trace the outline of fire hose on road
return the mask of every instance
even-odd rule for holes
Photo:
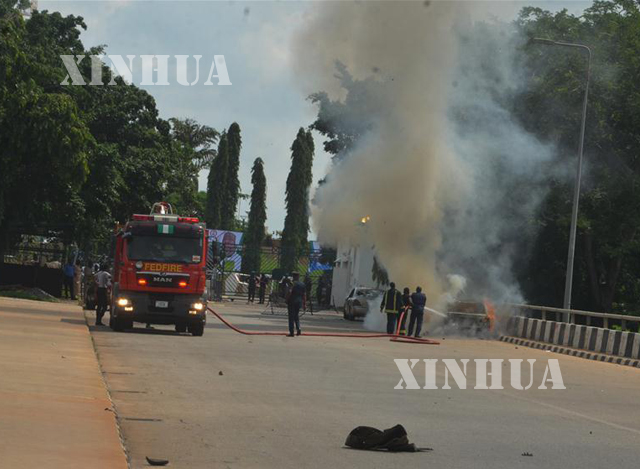
[[[362,338],[388,338],[393,342],[413,343],[431,345],[439,345],[439,341],[423,338],[418,338],[407,336],[399,335],[399,327],[395,334],[375,333],[377,334],[357,333],[335,333],[313,332],[303,332],[301,336],[318,337]],[[287,336],[289,332],[271,331],[249,331],[238,328],[228,321],[221,315],[215,311],[211,307],[207,307],[208,311],[218,319],[225,325],[236,332],[244,335],[273,336]],[[406,307],[400,316],[400,324],[406,312]]]

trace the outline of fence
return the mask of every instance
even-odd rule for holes
[[[20,285],[26,287],[36,287],[56,297],[61,297],[63,277],[61,268],[64,262],[65,251],[56,245],[44,243],[32,243],[30,244],[22,244],[11,250],[4,253],[4,258],[0,260],[0,285]]]
[[[262,291],[264,291],[264,302],[281,302],[288,292],[291,272],[299,272],[301,281],[306,284],[309,298],[317,308],[328,307],[331,303],[331,288],[332,262],[324,258],[325,254],[321,249],[306,249],[293,253],[278,247],[263,247],[258,250],[248,250],[246,246],[235,244],[221,244],[213,243],[210,247],[207,265],[208,275],[211,280],[210,298],[216,300],[227,298],[248,298],[250,290],[255,293],[255,301],[259,302]],[[255,287],[250,286],[254,282]]]
[[[616,363],[637,365],[637,361],[640,357],[640,334],[634,332],[618,330],[612,330],[604,328],[518,316],[511,316],[508,321],[507,330],[508,336],[502,336],[501,341],[531,345],[527,340],[533,340],[538,349],[541,343],[558,345],[550,350],[602,361],[612,361],[612,359],[600,354],[617,356],[628,360],[617,360]],[[523,338],[526,342],[518,342],[516,338]],[[586,351],[580,355],[575,349]]]
[[[567,322],[573,324],[600,327],[606,329],[616,329],[624,331],[640,331],[640,316],[625,315],[577,310],[567,310],[558,308],[530,305],[512,304],[508,306],[513,308],[522,316],[529,317],[537,319],[561,322]]]

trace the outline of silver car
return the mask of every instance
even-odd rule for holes
[[[344,307],[344,319],[349,320],[354,320],[366,316],[370,302],[380,298],[385,293],[382,291],[377,289],[361,287],[353,288],[345,300]]]

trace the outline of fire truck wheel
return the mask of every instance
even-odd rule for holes
[[[187,325],[185,324],[176,324],[175,327],[176,332],[181,333],[185,333],[187,330]]]
[[[189,325],[189,332],[194,336],[203,336],[204,332],[204,323],[195,323],[197,324],[193,324]]]
[[[126,320],[117,317],[112,320],[112,329],[117,332],[124,332],[128,325]]]

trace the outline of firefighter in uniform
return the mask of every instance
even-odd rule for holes
[[[411,295],[412,304],[412,308],[409,325],[408,331],[408,335],[411,336],[414,328],[414,324],[416,325],[415,336],[416,338],[420,337],[421,330],[423,322],[424,314],[425,307],[427,299],[420,286],[416,287],[416,292]]]
[[[405,287],[403,291],[402,300],[402,308],[400,312],[403,319],[399,319],[400,321],[399,334],[402,335],[406,335],[406,327],[405,325],[412,307],[413,305],[409,287]]]
[[[380,308],[380,311],[387,314],[387,334],[394,334],[395,332],[398,315],[402,307],[402,295],[395,287],[395,283],[391,282],[390,285],[390,289],[385,292]]]

